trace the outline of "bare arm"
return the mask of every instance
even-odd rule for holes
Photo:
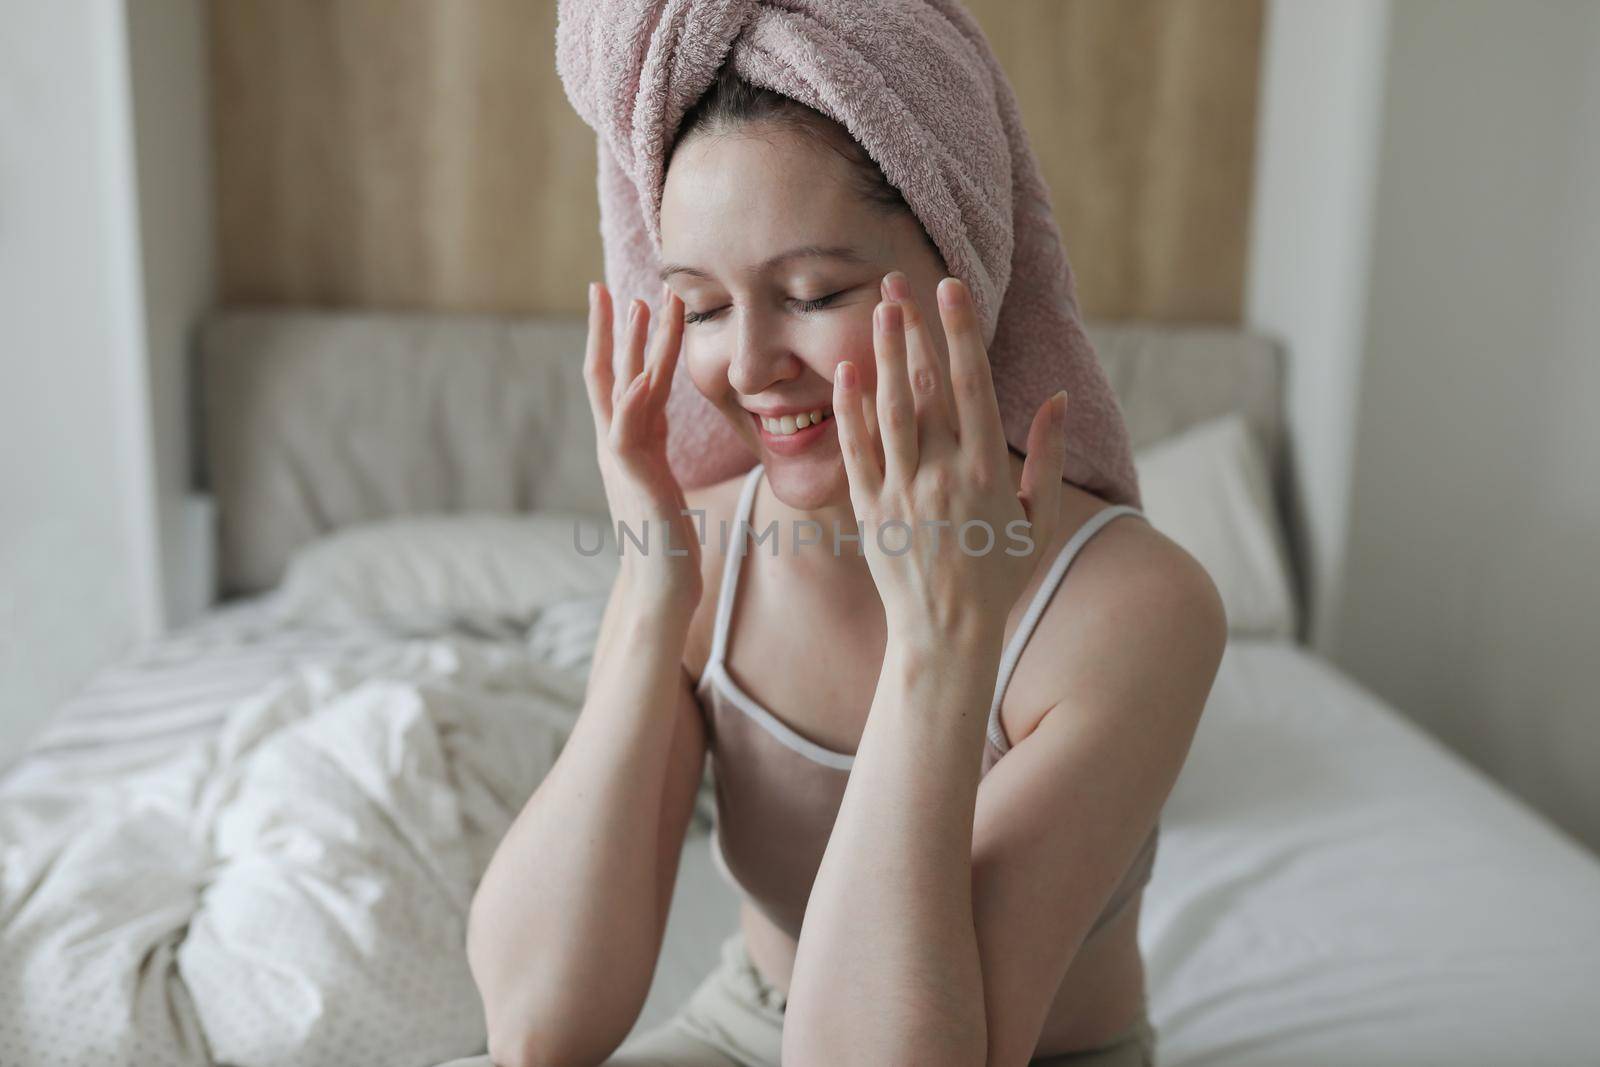
[[[798,1063],[983,1064],[986,1044],[983,979],[972,899],[972,841],[987,704],[1001,653],[995,641],[976,637],[935,647],[891,640],[849,783],[812,892],[792,979],[783,1052]]]
[[[500,844],[472,903],[468,937],[469,964],[483,997],[492,1055],[499,1064],[600,1062],[620,1043],[638,1016],[654,974],[681,849],[701,772],[705,744],[699,712],[681,664],[683,638],[612,596],[585,706],[562,753]]]

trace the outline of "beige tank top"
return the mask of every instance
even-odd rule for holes
[[[722,876],[780,929],[797,941],[806,905],[845,792],[853,755],[828,749],[801,735],[745,693],[724,668],[740,562],[748,550],[749,519],[762,466],[758,464],[746,477],[732,529],[714,625],[712,649],[696,690],[705,716],[715,789],[716,806],[711,855]],[[1143,515],[1125,504],[1102,508],[1068,540],[1053,563],[1003,654],[992,701],[981,768],[985,775],[1010,748],[999,718],[1003,696],[1025,644],[1076,553],[1101,528],[1120,514]],[[1093,925],[1089,938],[1110,922],[1150,879],[1160,825],[1155,826]]]

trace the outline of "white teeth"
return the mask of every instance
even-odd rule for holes
[[[787,435],[821,422],[832,413],[830,409],[823,408],[796,415],[787,415],[777,418],[762,417],[762,424],[769,433],[780,435]]]

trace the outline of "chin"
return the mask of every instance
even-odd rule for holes
[[[850,501],[848,481],[841,454],[834,448],[800,456],[771,455],[763,449],[759,457],[765,468],[766,481],[774,495],[786,505],[797,510],[810,511]]]

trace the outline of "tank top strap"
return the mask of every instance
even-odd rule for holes
[[[998,718],[1002,701],[1020,657],[1039,620],[1073,560],[1085,543],[1114,518],[1126,514],[1144,517],[1142,511],[1129,505],[1112,505],[1098,511],[1077,530],[1062,548],[1052,563],[1005,649],[1000,663],[988,721],[988,739],[1002,755],[1010,747]]]
[[[758,463],[746,476],[735,513],[730,542],[726,549],[713,632],[713,643],[702,677],[709,677],[714,669],[722,664],[732,615],[741,561],[747,550],[748,540],[746,533],[753,507],[756,489],[764,467]]]

